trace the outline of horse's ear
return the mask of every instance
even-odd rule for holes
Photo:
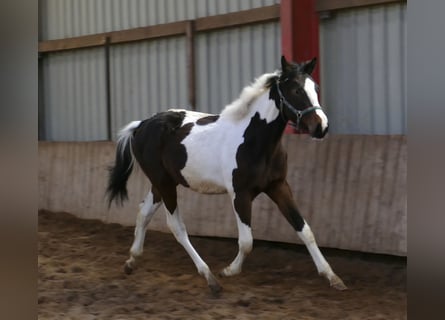
[[[304,73],[309,74],[311,74],[313,71],[316,65],[317,59],[315,56],[313,59],[304,63],[303,64],[302,68]]]
[[[282,55],[281,58],[281,68],[283,72],[285,72],[290,71],[292,67],[291,65],[286,59],[284,55]]]

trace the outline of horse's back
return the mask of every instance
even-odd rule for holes
[[[227,193],[226,181],[223,177],[221,159],[223,151],[222,145],[225,133],[218,126],[218,115],[210,114],[179,109],[172,109],[167,111],[156,114],[150,118],[143,121],[135,131],[133,142],[133,152],[141,168],[153,184],[162,183],[166,179],[185,186],[202,193]]]

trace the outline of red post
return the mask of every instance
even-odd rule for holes
[[[293,37],[294,39],[294,24],[293,20],[294,14],[293,15],[295,1],[291,0],[281,0],[280,9],[281,36],[282,54],[287,58],[285,59],[293,61],[294,55]]]
[[[320,64],[319,53],[319,18],[315,8],[315,4],[316,0],[281,0],[280,14],[281,28],[281,32],[282,54],[289,60],[296,62],[302,62],[317,57],[317,65],[312,75],[316,82],[320,82],[319,62]],[[288,125],[285,132],[288,133],[299,133]]]
[[[318,60],[317,65],[312,75],[315,81],[319,82],[320,75],[319,70],[319,18],[315,8],[315,4],[316,0],[298,0],[293,2],[295,3],[294,8],[294,51],[295,54],[294,59],[299,62],[311,59],[316,56]]]

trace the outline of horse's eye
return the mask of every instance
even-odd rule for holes
[[[302,90],[304,89],[300,87],[296,89],[296,94],[300,95],[301,94],[302,94],[304,90]]]

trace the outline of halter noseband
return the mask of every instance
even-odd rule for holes
[[[287,106],[288,110],[295,115],[296,115],[297,119],[297,121],[295,125],[292,120],[291,123],[290,121],[291,126],[298,130],[301,118],[305,115],[314,111],[318,109],[322,110],[322,108],[318,106],[315,106],[307,107],[302,110],[298,110],[293,107],[286,99],[282,93],[279,87],[279,82],[277,79],[276,85],[277,89],[280,99],[280,106],[279,106],[281,114],[284,116],[283,109],[283,104]]]

